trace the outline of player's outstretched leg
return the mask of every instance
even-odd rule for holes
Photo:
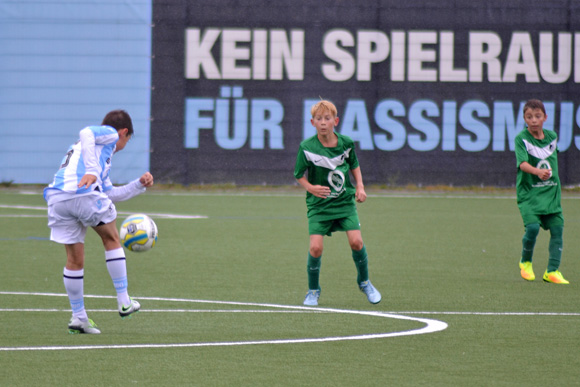
[[[140,310],[140,303],[128,296],[128,283],[125,252],[122,248],[112,250],[106,251],[105,254],[107,268],[117,293],[118,308],[120,316],[123,318],[129,317]]]

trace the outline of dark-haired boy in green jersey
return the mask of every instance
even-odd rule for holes
[[[352,251],[352,256],[357,269],[357,282],[361,291],[365,293],[369,302],[376,304],[380,302],[381,295],[370,282],[368,274],[368,262],[366,250],[362,239],[355,201],[362,203],[367,199],[353,140],[348,137],[334,132],[334,128],[338,123],[337,109],[331,102],[323,100],[314,105],[311,110],[312,117],[311,122],[317,131],[316,135],[303,141],[300,145],[295,166],[294,177],[307,190],[306,199],[310,241],[307,268],[309,290],[304,301],[304,305],[317,306],[320,293],[319,278],[324,235],[330,236],[335,231],[345,231]],[[356,190],[350,182],[349,171],[356,181]],[[307,170],[307,177],[303,176]]]
[[[525,226],[525,232],[522,242],[522,256],[519,264],[522,278],[532,282],[535,278],[532,266],[532,258],[537,236],[541,227],[550,231],[549,254],[548,266],[543,276],[544,281],[557,284],[569,284],[558,269],[560,265],[563,245],[563,233],[564,221],[561,205],[561,186],[558,174],[557,151],[557,133],[542,128],[547,116],[544,105],[540,100],[532,99],[525,104],[523,112],[527,128],[523,130],[515,137],[515,150],[518,168],[516,185],[518,206]]]

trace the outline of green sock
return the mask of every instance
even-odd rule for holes
[[[563,226],[555,226],[550,228],[550,233],[551,235],[549,245],[549,253],[548,272],[554,271],[558,269],[560,265],[563,245]]]
[[[526,225],[525,229],[525,233],[522,242],[522,247],[521,262],[531,262],[532,260],[536,239],[540,229],[540,225],[536,223]]]
[[[321,263],[321,257],[314,257],[308,252],[307,269],[309,290],[313,290],[317,289],[320,290],[319,279]]]
[[[357,282],[360,283],[369,280],[368,269],[368,262],[366,248],[363,244],[362,250],[358,251],[352,250],[352,257],[357,269]]]

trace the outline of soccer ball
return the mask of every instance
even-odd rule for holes
[[[142,252],[147,251],[154,247],[156,243],[158,235],[158,230],[156,225],[150,217],[144,214],[133,214],[126,218],[121,224],[119,233],[121,244],[127,249],[134,252]]]

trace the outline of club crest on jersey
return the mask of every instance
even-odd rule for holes
[[[552,169],[551,166],[547,160],[540,160],[537,165],[536,168],[541,169]]]
[[[343,188],[345,181],[345,177],[343,173],[339,170],[334,170],[329,172],[328,177],[328,181],[331,187],[338,193],[340,193],[343,189]]]

